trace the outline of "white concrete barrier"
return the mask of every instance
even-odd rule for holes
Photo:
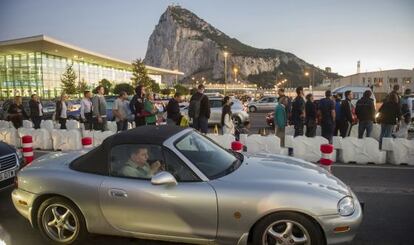
[[[105,132],[99,131],[93,131],[93,145],[96,146],[100,145],[106,138],[116,133],[113,132],[111,131],[103,131]]]
[[[207,138],[208,137],[224,148],[227,149],[231,149],[231,144],[234,140],[235,142],[235,137],[233,135],[229,134],[220,135],[214,134],[207,134]]]
[[[362,139],[359,139],[355,137],[348,137],[344,138],[338,137],[334,137],[333,140],[334,147],[339,151],[339,155],[338,160],[344,163],[350,163],[354,162],[360,164],[374,163],[377,164],[384,164],[386,161],[386,152],[379,150],[379,142],[373,138],[369,137],[370,138],[366,137]]]
[[[78,150],[82,149],[81,140],[81,135],[80,131],[75,129],[69,130],[63,130],[57,129],[52,131],[51,136],[52,134],[53,144],[53,149],[56,150],[68,151],[73,150]]]
[[[387,151],[388,155],[387,160],[391,163],[396,165],[403,164],[414,165],[414,140],[410,140],[401,138],[392,139],[394,138],[383,138],[382,147],[383,150]]]
[[[115,121],[108,121],[107,123],[107,127],[108,131],[111,131],[115,133],[117,132],[117,126]]]
[[[27,128],[19,128],[18,131],[18,136],[20,141],[23,136],[28,135],[32,136],[33,144],[33,149],[37,149],[48,150],[53,149],[53,144],[51,134],[48,130],[43,128],[39,129]]]
[[[0,128],[0,140],[3,141],[8,144],[12,145],[16,147],[20,147],[21,145],[20,141],[18,137],[17,131],[16,129],[12,127],[13,128]]]
[[[304,160],[316,163],[320,160],[321,156],[320,145],[329,143],[328,140],[320,136],[313,137],[297,136],[299,137],[287,136],[285,138],[285,147],[293,148],[293,156]],[[335,151],[334,154],[333,159],[335,162],[336,156]]]
[[[0,128],[10,128],[12,127],[12,123],[10,121],[0,120]]]
[[[41,128],[48,130],[50,133],[54,128],[54,124],[52,120],[42,120],[40,125],[40,129]]]
[[[78,121],[71,119],[69,120],[67,120],[66,125],[67,130],[71,130],[75,129],[79,130],[81,127],[80,128],[80,123]]]
[[[33,126],[34,126],[32,122],[28,120],[23,120],[23,128],[33,128]]]
[[[244,139],[248,154],[249,153],[263,153],[280,154],[287,155],[288,151],[287,149],[281,148],[280,144],[280,140],[277,136],[273,135],[263,136],[257,134],[253,134]]]

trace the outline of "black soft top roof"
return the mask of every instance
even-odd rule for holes
[[[181,127],[163,125],[161,126],[142,126],[110,136],[104,140],[102,144],[84,155],[74,160],[70,165],[71,169],[83,172],[93,173],[105,175],[109,175],[109,153],[113,146],[125,144],[141,144],[162,145],[164,141],[185,129]]]

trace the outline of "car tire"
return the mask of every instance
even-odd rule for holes
[[[275,213],[267,216],[258,222],[253,229],[252,237],[253,245],[276,244],[285,244],[282,242],[287,242],[286,244],[316,244],[321,245],[326,244],[324,237],[321,230],[317,224],[305,216],[297,213],[289,212],[282,212],[280,213]],[[303,242],[304,239],[307,242]]]
[[[77,206],[67,199],[62,197],[53,197],[44,201],[40,206],[37,213],[37,224],[41,234],[50,244],[60,244],[64,245],[69,244],[82,244],[88,233],[86,228],[86,224],[83,216]]]
[[[233,124],[236,126],[240,126],[242,123],[242,121],[240,117],[236,116],[234,116],[233,119]]]
[[[249,107],[249,111],[252,112],[256,112],[257,110],[258,109],[254,106],[250,106],[252,107]]]

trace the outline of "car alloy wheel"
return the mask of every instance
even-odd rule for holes
[[[61,197],[53,197],[48,199],[41,204],[38,210],[37,223],[44,238],[57,244],[70,244],[81,243],[87,234],[86,225],[83,217],[80,211],[72,202],[65,198]]]
[[[291,245],[302,244],[307,245],[311,244],[310,241],[310,236],[307,230],[300,224],[294,221],[290,220],[281,220],[273,223],[269,225],[263,234],[262,240],[264,245],[282,244]]]
[[[42,218],[43,227],[46,233],[52,240],[63,243],[73,240],[79,231],[79,220],[77,216],[67,207],[61,204],[53,204],[48,206],[43,213]]]
[[[252,112],[256,112],[257,110],[258,109],[254,106],[250,106],[252,107],[249,107],[249,111]]]

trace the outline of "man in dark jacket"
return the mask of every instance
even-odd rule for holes
[[[358,100],[356,105],[355,112],[359,122],[358,131],[358,138],[363,138],[363,136],[366,129],[366,137],[370,137],[373,127],[373,123],[375,119],[375,108],[373,99],[371,99],[372,93],[370,90],[366,90],[363,95],[363,97],[359,100]]]
[[[133,97],[130,102],[130,109],[132,114],[134,115],[135,125],[137,127],[145,125],[145,117],[142,112],[144,109],[145,96],[145,92],[143,87],[142,85],[138,85],[135,89],[135,93],[136,93]]]
[[[181,94],[177,92],[176,94],[175,92],[174,98],[170,99],[170,100],[168,103],[166,108],[167,112],[167,124],[170,125],[179,125],[181,117],[180,109],[179,104],[181,101]]]
[[[336,117],[335,107],[335,103],[332,99],[332,92],[328,89],[325,93],[325,98],[321,99],[319,103],[319,109],[321,117],[321,121],[320,123],[321,125],[322,137],[326,138],[331,144],[332,142],[334,129],[335,125]]]
[[[208,130],[208,120],[210,117],[210,106],[208,97],[204,94],[204,89],[205,89],[204,85],[200,84],[198,87],[198,91],[193,95],[192,96],[190,100],[190,104],[188,112],[189,113],[189,117],[193,119],[193,127],[201,132],[206,134]]]
[[[43,110],[42,105],[39,100],[39,98],[36,94],[32,94],[31,96],[31,100],[29,102],[30,113],[30,117],[34,125],[35,130],[36,129],[39,129],[43,114]]]
[[[353,120],[352,114],[353,106],[351,102],[351,101],[353,97],[352,91],[348,90],[346,90],[344,96],[345,94],[345,100],[342,101],[341,106],[341,115],[342,113],[341,122],[341,126],[340,131],[341,137],[348,137],[350,134],[352,126]]]
[[[294,132],[294,137],[299,136],[303,136],[304,132],[305,111],[305,104],[303,88],[301,87],[297,87],[296,90],[297,96],[294,100],[292,104],[292,123],[293,121],[295,131]]]

